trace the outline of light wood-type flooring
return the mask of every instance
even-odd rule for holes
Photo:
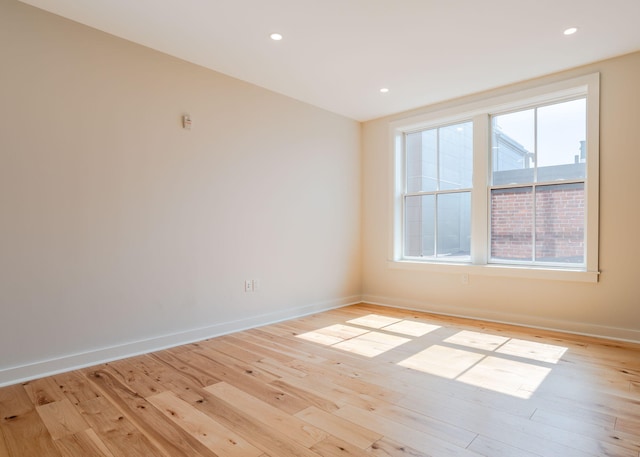
[[[0,389],[0,457],[97,456],[102,457],[193,456],[272,457],[427,456],[556,457],[591,456],[640,457],[640,346],[590,338],[367,305],[356,305],[149,354]]]

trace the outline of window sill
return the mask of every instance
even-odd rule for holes
[[[568,269],[544,267],[486,264],[488,265],[476,265],[461,263],[429,262],[399,260],[397,261],[388,261],[388,266],[392,269],[430,272],[448,274],[464,274],[482,276],[506,277],[524,279],[552,280],[574,282],[597,283],[600,271],[588,271],[576,269]]]

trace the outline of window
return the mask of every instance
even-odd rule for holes
[[[391,261],[396,264],[427,264],[450,268],[458,266],[490,268],[492,274],[501,269],[512,275],[514,271],[547,271],[532,276],[597,281],[598,183],[598,123],[599,75],[595,74],[451,109],[434,112],[392,124],[394,177]]]
[[[415,257],[460,261],[470,259],[470,225],[473,160],[472,138],[473,126],[472,122],[465,122],[406,134],[406,183],[407,191],[404,196],[405,231],[404,256]]]
[[[501,263],[565,264],[579,266],[584,266],[585,191],[586,135],[586,97],[493,116],[491,122],[491,154],[490,243],[491,261]]]

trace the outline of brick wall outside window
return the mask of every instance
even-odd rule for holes
[[[580,183],[559,185],[537,186],[535,202],[536,246],[535,260],[540,261],[582,263],[584,258],[584,185]],[[529,187],[510,189],[501,189],[492,191],[491,202],[491,256],[496,259],[525,260],[532,260],[532,229],[534,221],[533,206],[533,189]]]
[[[532,252],[533,196],[531,187],[497,190],[492,191],[491,200],[491,253],[493,258],[517,260],[531,260]]]

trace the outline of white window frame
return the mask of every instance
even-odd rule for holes
[[[390,150],[391,190],[388,264],[392,268],[458,274],[466,274],[589,282],[598,282],[599,173],[599,72],[583,76],[489,98],[459,106],[430,111],[390,123]],[[585,201],[585,264],[584,268],[556,266],[524,265],[490,263],[489,221],[490,181],[490,116],[586,96],[587,135]],[[467,263],[454,263],[429,260],[405,259],[403,252],[404,220],[403,196],[405,187],[405,159],[404,137],[408,133],[469,120],[473,120],[474,148],[471,229],[471,261]]]

